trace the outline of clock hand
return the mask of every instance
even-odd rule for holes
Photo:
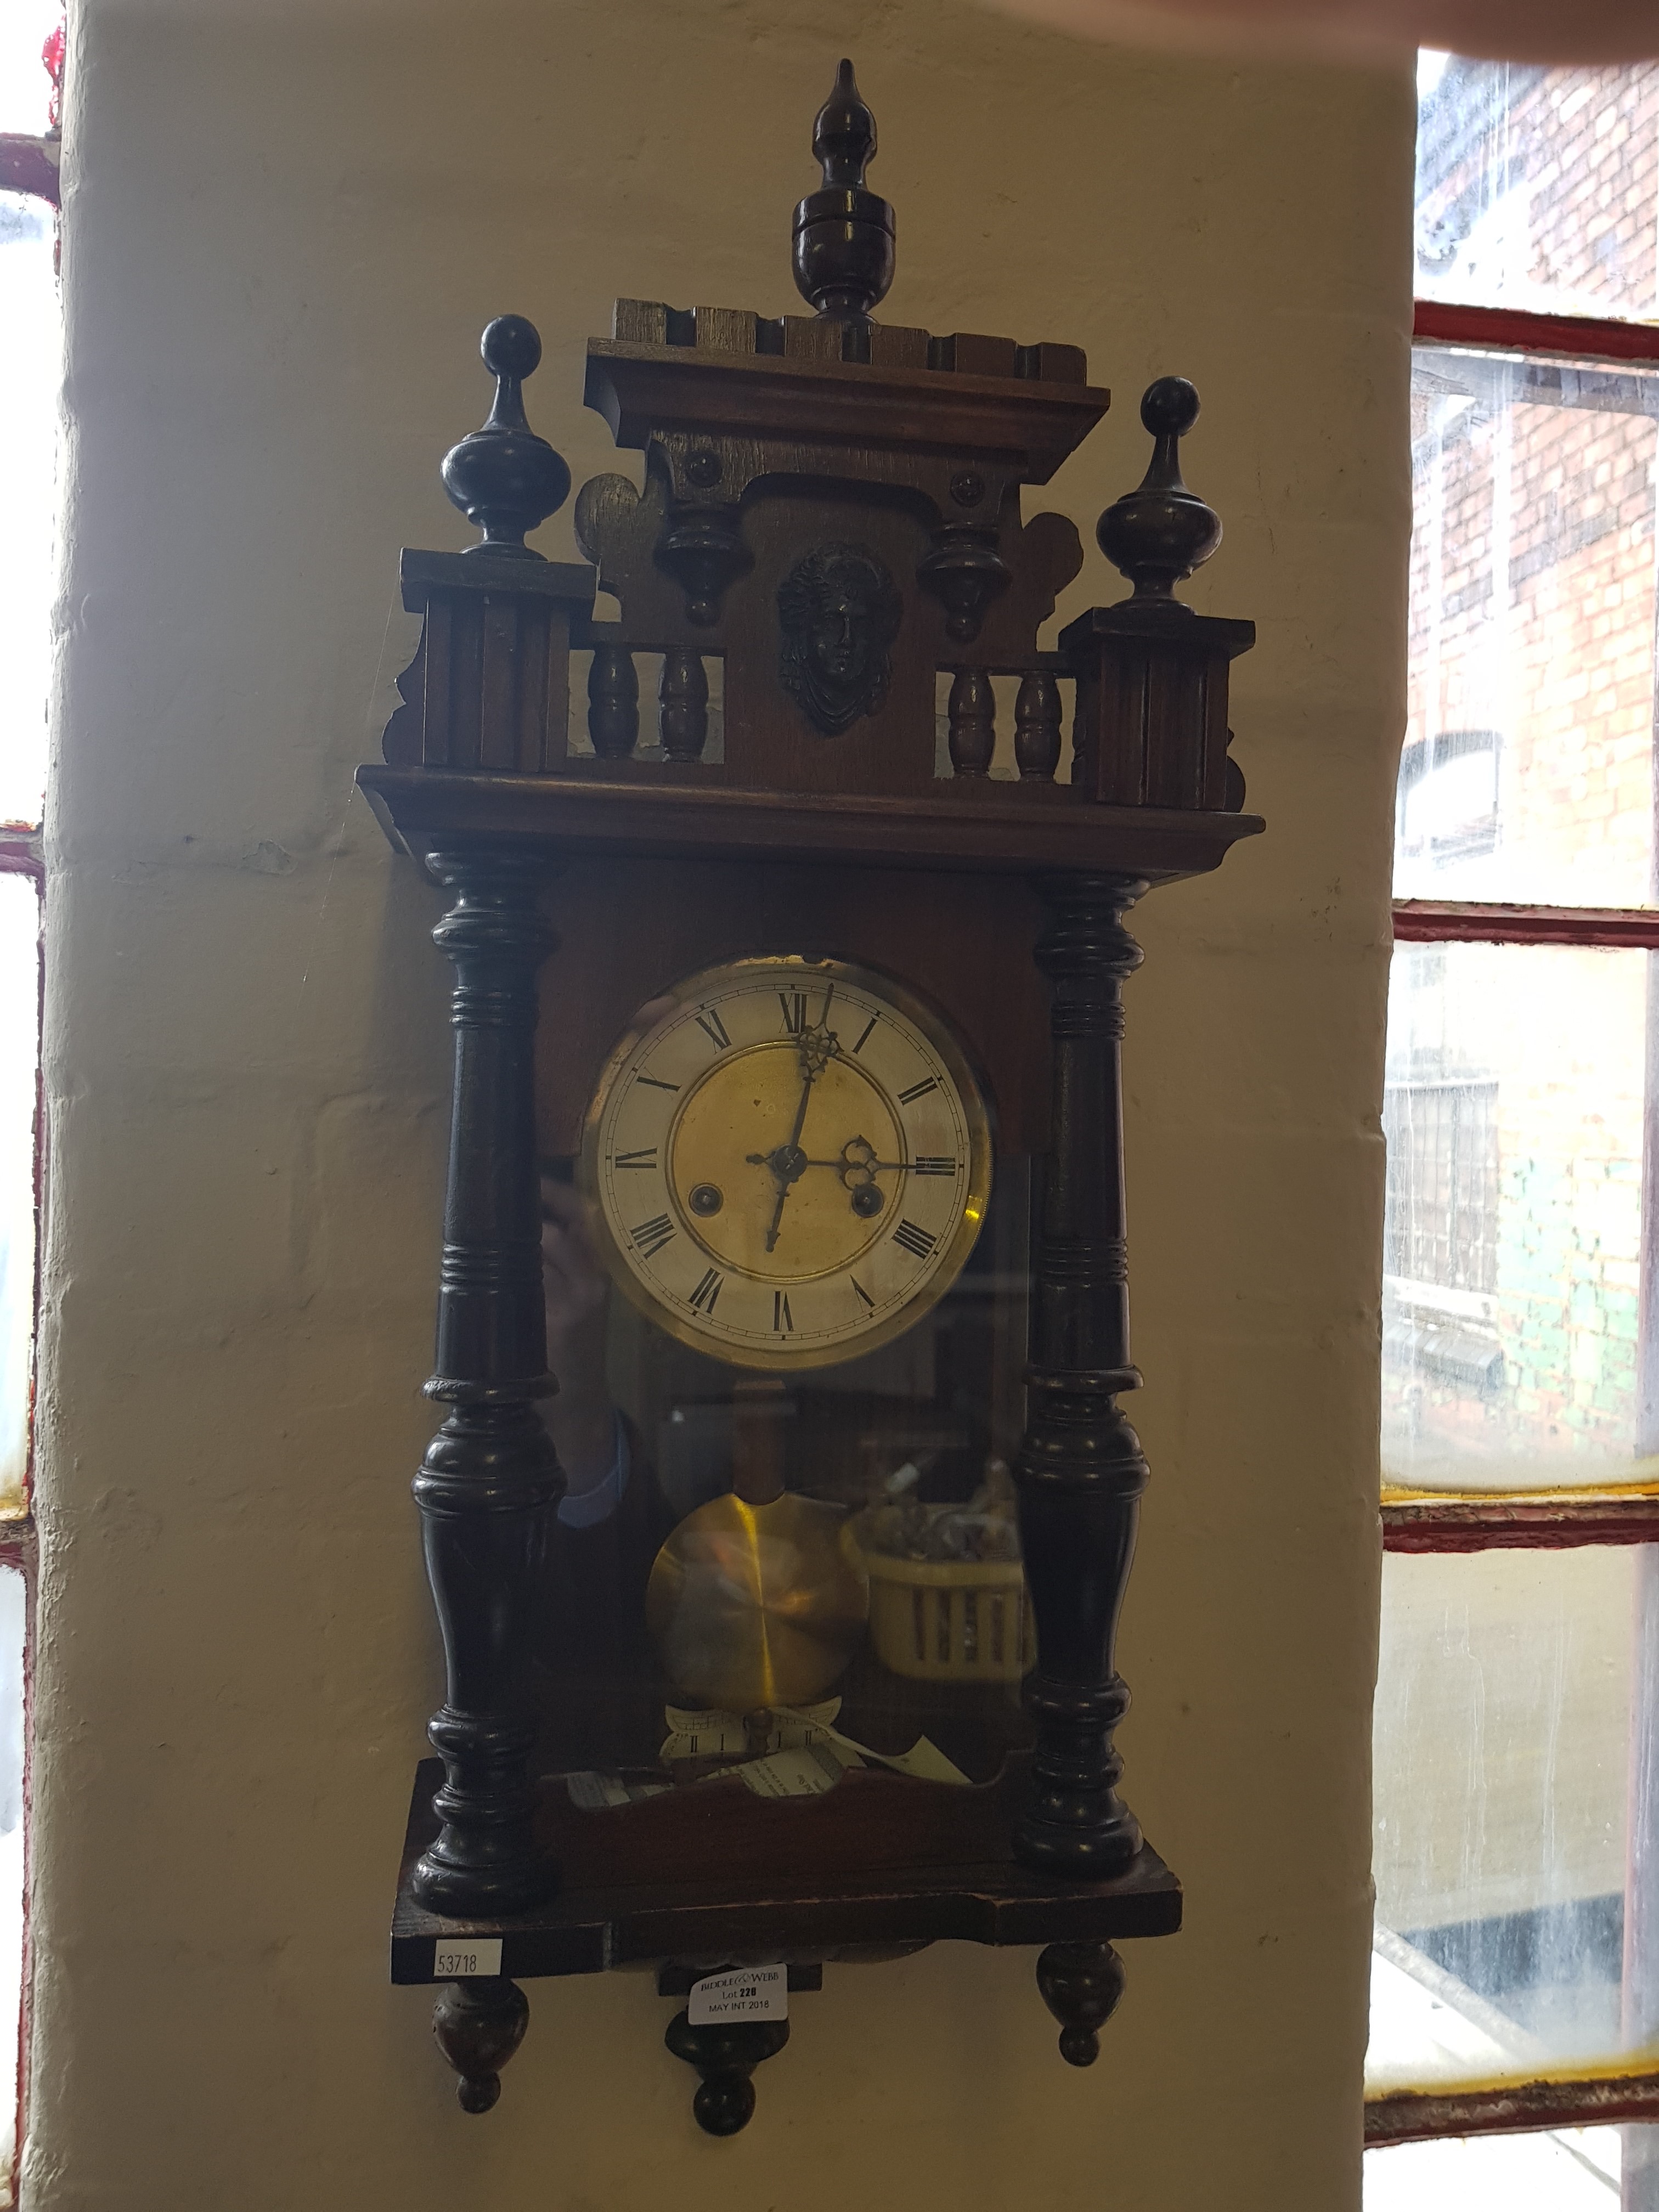
[[[798,1044],[803,1080],[802,1090],[791,1133],[787,1141],[768,1154],[746,1155],[749,1163],[768,1165],[778,1182],[776,1201],[764,1243],[768,1254],[775,1249],[789,1190],[807,1164],[799,1146],[813,1084],[839,1048],[836,1034],[826,1030],[821,1024],[802,1031]],[[826,996],[824,1012],[828,1011],[829,1000]]]
[[[786,1145],[777,1148],[766,1160],[777,1181],[777,1195],[772,1218],[766,1235],[765,1249],[769,1254],[775,1248],[784,1207],[790,1188],[805,1165],[798,1145],[810,1100],[811,1086],[820,1070],[807,1063],[801,1095],[790,1138]]]

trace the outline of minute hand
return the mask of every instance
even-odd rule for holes
[[[786,1165],[779,1165],[779,1153],[769,1157],[778,1186],[776,1202],[765,1241],[765,1249],[769,1254],[775,1249],[784,1206],[792,1185],[800,1171],[799,1142],[808,1108],[811,1086],[820,1071],[809,1063],[804,1079],[801,1094],[792,1132],[785,1147],[780,1149],[786,1157]]]

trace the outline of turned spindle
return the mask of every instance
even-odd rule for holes
[[[428,854],[428,870],[455,898],[433,936],[453,965],[453,1096],[434,1371],[425,1395],[447,1409],[415,1480],[426,1562],[445,1651],[446,1695],[428,1730],[446,1771],[431,1805],[441,1826],[411,1873],[412,1893],[425,1909],[454,1918],[525,1911],[553,1892],[558,1874],[534,1827],[535,1793],[528,1766],[537,1735],[531,1677],[533,1616],[552,1515],[566,1486],[537,1403],[557,1388],[548,1370],[535,1131],[534,1042],[539,966],[554,943],[538,903],[547,864],[538,854],[465,847]]]
[[[1016,703],[1016,759],[1021,780],[1053,781],[1061,751],[1061,704],[1058,685],[1054,678],[1044,672],[1027,673],[1021,684]]]
[[[570,470],[557,452],[529,427],[524,411],[521,383],[541,362],[542,343],[535,326],[520,315],[504,315],[492,320],[483,333],[480,349],[485,366],[498,381],[494,404],[484,424],[451,449],[441,464],[441,476],[449,497],[483,533],[480,542],[467,551],[525,560],[544,558],[524,544],[525,535],[556,511],[569,492]]]
[[[676,762],[695,762],[701,758],[707,741],[708,684],[701,655],[685,649],[665,653],[659,689],[660,732],[665,758]]]
[[[1132,1561],[1146,1462],[1117,1397],[1139,1386],[1129,1347],[1121,1063],[1123,984],[1142,957],[1121,917],[1146,887],[1141,879],[1078,872],[1039,880],[1048,914],[1034,956],[1051,987],[1051,1128],[1036,1250],[1026,1430],[1015,1464],[1023,1549],[1036,1633],[1038,1664],[1024,1682],[1024,1703],[1037,1724],[1029,1801],[1015,1827],[1014,1854],[1025,1864],[1074,1879],[1105,1880],[1124,1872],[1140,1846],[1139,1826],[1116,1791],[1122,1765],[1112,1737],[1129,1704],[1113,1654],[1118,1619]]]
[[[605,759],[629,758],[634,751],[639,733],[638,678],[631,652],[624,647],[604,645],[594,647],[588,678],[589,732],[595,753]]]
[[[982,776],[988,774],[995,748],[995,701],[991,678],[981,671],[963,669],[957,673],[949,696],[949,752],[957,777]]]

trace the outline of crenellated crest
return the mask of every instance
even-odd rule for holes
[[[1089,434],[1109,405],[1077,347],[963,332],[942,336],[872,319],[894,276],[894,211],[866,182],[875,123],[846,62],[813,131],[823,183],[794,210],[793,267],[810,316],[620,300],[610,337],[589,343],[585,395],[623,447],[642,456],[642,478],[607,471],[581,487],[574,520],[586,566],[540,562],[523,539],[565,496],[565,464],[526,424],[520,392],[541,347],[523,318],[501,317],[485,334],[483,355],[499,385],[489,421],[445,459],[445,485],[484,533],[466,554],[405,553],[404,603],[424,616],[423,638],[384,743],[392,768],[583,781],[585,824],[624,834],[608,810],[666,786],[707,793],[710,846],[724,848],[717,793],[911,799],[923,841],[963,856],[950,825],[964,805],[1048,801],[1237,817],[1244,787],[1227,753],[1227,665],[1254,641],[1251,624],[1197,617],[1171,589],[1216,547],[1219,520],[1182,481],[1178,443],[1197,417],[1198,394],[1181,379],[1160,379],[1142,406],[1155,451],[1145,483],[1101,517],[1100,545],[1135,586],[1130,599],[1079,616],[1046,653],[1037,637],[1084,561],[1073,522],[1024,504]],[[1211,824],[1208,866],[1246,823]],[[1195,865],[1190,833],[1170,853],[1172,872]],[[593,615],[596,588],[620,605],[613,622]]]

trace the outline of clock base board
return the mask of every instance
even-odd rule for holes
[[[1116,1879],[1096,1883],[1052,1877],[1017,1863],[1009,1844],[1013,1813],[1029,1787],[1024,1758],[1011,1758],[996,1782],[965,1789],[855,1771],[820,1798],[759,1802],[735,1784],[697,1783],[632,1806],[585,1811],[573,1805],[562,1775],[538,1784],[538,1834],[562,1868],[562,1887],[542,1906],[518,1916],[458,1921],[424,1910],[412,1893],[413,1868],[439,1830],[431,1800],[444,1775],[438,1759],[421,1761],[416,1775],[392,1929],[391,1978],[395,1984],[441,1985],[438,2039],[459,2074],[465,2109],[485,2110],[456,2043],[450,2016],[460,1991],[470,2019],[496,2010],[515,2025],[525,2001],[517,1981],[656,1964],[659,1986],[684,1986],[684,1972],[736,1962],[849,1963],[902,1954],[939,1940],[1042,1947],[1037,1986],[1063,2028],[1060,2050],[1072,2063],[1091,2063],[1097,2031],[1123,1984],[1114,1942],[1176,1934],[1183,1903],[1179,1879],[1149,1844]],[[663,1879],[664,1841],[678,1832],[676,1879]],[[477,1955],[482,1975],[452,1978],[457,1955]],[[743,1838],[767,1875],[744,1868]]]

